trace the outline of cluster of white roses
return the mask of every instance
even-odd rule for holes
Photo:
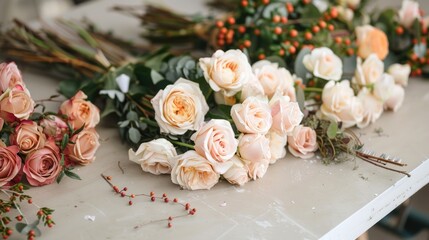
[[[411,70],[409,65],[394,64],[389,67],[387,73],[384,72],[384,64],[375,53],[371,54],[364,60],[357,58],[357,67],[351,83],[347,80],[337,81],[341,79],[342,73],[342,64],[340,59],[329,48],[315,48],[309,55],[305,56],[303,61],[305,66],[315,76],[329,81],[324,87],[322,95],[322,105],[318,114],[320,117],[338,122],[342,122],[344,129],[356,125],[360,128],[365,127],[374,122],[379,118],[385,109],[397,111],[402,104],[404,97],[404,91],[403,87],[407,85],[409,75]],[[355,96],[354,88],[357,93]]]
[[[229,183],[242,185],[250,180],[263,177],[267,170],[268,166],[286,155],[286,145],[289,144],[289,150],[293,155],[304,158],[312,157],[317,148],[316,134],[313,129],[300,125],[304,115],[297,104],[293,77],[288,70],[268,61],[260,61],[251,66],[246,56],[240,50],[230,50],[226,52],[219,50],[212,57],[199,59],[199,63],[205,78],[215,93],[215,101],[219,104],[231,105],[230,121],[223,119],[214,119],[204,122],[205,115],[210,110],[197,83],[184,79],[180,79],[159,92],[152,100],[152,104],[155,110],[155,118],[160,128],[161,132],[172,135],[180,135],[189,130],[197,131],[190,137],[194,142],[194,149],[178,155],[173,145],[167,139],[158,139],[141,144],[136,152],[130,149],[129,154],[130,160],[140,164],[143,170],[155,174],[171,174],[172,182],[186,189],[194,190],[199,189],[209,189],[219,181],[221,174]],[[233,122],[239,134],[235,135],[231,122]]]

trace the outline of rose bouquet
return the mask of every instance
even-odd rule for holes
[[[32,203],[31,196],[24,194],[24,190],[29,188],[22,183],[27,183],[33,186],[41,186],[61,181],[64,175],[76,179],[81,179],[72,170],[74,165],[85,165],[94,161],[96,151],[99,146],[98,135],[94,128],[100,120],[98,108],[87,100],[84,92],[79,92],[72,98],[62,103],[58,113],[44,111],[44,106],[34,101],[29,92],[16,65],[12,62],[0,64],[0,171],[1,205],[0,209],[1,219],[0,232],[5,239],[12,234],[12,230],[6,225],[11,221],[9,215],[12,208],[19,212],[16,218],[18,222],[25,219],[25,223],[18,223],[16,228],[19,232],[27,234],[29,239],[41,234],[37,227],[40,221],[49,226],[54,224],[50,215],[54,211],[48,208],[38,208],[38,219],[33,223],[29,223],[21,211],[19,203],[25,201]],[[41,113],[34,110],[38,107],[42,107]],[[46,100],[53,100],[54,96]]]

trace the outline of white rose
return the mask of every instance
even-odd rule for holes
[[[253,179],[262,178],[265,174],[268,168],[271,157],[270,147],[269,144],[269,140],[266,136],[259,134],[242,134],[239,139],[239,143],[238,152],[240,157],[242,158],[249,170],[249,176]]]
[[[225,52],[221,50],[217,50],[212,57],[206,58],[200,58],[199,64],[203,71],[206,80],[215,92],[222,91],[225,96],[233,96],[242,89],[252,75],[251,67],[245,54],[238,50],[229,50]]]
[[[281,96],[280,94],[276,94],[270,101],[271,113],[273,120],[272,128],[271,129],[275,131],[279,134],[285,135],[291,133],[294,127],[298,126],[301,122],[304,116],[304,115],[301,111],[297,102],[291,102],[288,96]]]
[[[403,0],[401,9],[400,9],[398,13],[399,17],[399,23],[405,27],[410,28],[415,20],[415,19],[419,20],[421,19],[419,7],[419,3],[417,1],[409,0]]]
[[[383,112],[383,102],[370,93],[368,89],[366,88],[362,88],[359,92],[357,97],[360,99],[363,105],[364,111],[363,118],[361,122],[358,122],[357,127],[362,128],[366,127],[370,124],[373,123],[380,117]]]
[[[172,182],[181,186],[182,188],[190,190],[209,189],[215,185],[219,180],[220,175],[214,171],[212,166],[209,161],[194,151],[189,151],[185,153],[176,157],[175,161],[176,161],[171,172],[171,178]]]
[[[371,54],[362,64],[362,59],[358,57],[357,62],[357,69],[356,67],[354,82],[362,86],[367,86],[365,85],[373,84],[378,81],[384,72],[384,63],[378,58],[376,54]]]
[[[284,68],[279,67],[277,63],[272,63],[266,60],[262,60],[253,64],[252,67],[256,77],[259,81],[263,87],[265,93],[270,99],[274,95],[276,91],[280,91],[283,93],[287,93],[293,86],[293,80],[292,76],[289,71]]]
[[[390,74],[384,73],[379,80],[374,85],[373,94],[378,98],[384,103],[387,99],[389,99],[392,93],[395,83],[393,78]]]
[[[390,97],[388,98],[384,104],[384,108],[387,109],[393,110],[395,112],[401,107],[403,102],[405,93],[403,87],[397,84],[395,84],[392,88]]]
[[[322,94],[322,98],[323,106],[333,112],[339,112],[346,108],[350,107],[350,102],[354,95],[353,89],[350,86],[350,82],[346,80],[339,82],[329,81],[324,87]]]
[[[195,151],[199,154],[207,159],[212,165],[216,171],[221,174],[225,172],[232,164],[229,160],[233,157],[237,150],[238,141],[235,139],[235,135],[231,125],[227,120],[219,119],[212,119],[201,127],[197,132],[193,134],[191,138],[195,143]]]
[[[401,64],[396,63],[389,66],[389,67],[387,71],[390,75],[392,75],[396,84],[399,84],[403,86],[407,86],[409,77],[411,70],[411,69],[410,65],[406,64],[401,65]]]
[[[339,18],[344,21],[347,22],[351,22],[353,20],[354,14],[353,10],[347,7],[340,6],[336,6],[337,10],[338,10]]]
[[[291,153],[295,156],[303,159],[307,159],[313,157],[315,152],[318,148],[317,140],[317,136],[315,130],[311,129],[310,127],[306,127],[302,125],[298,125],[294,130],[290,136],[288,136],[288,148]]]
[[[270,131],[267,135],[270,141],[270,149],[271,155],[270,164],[274,164],[277,160],[284,158],[286,155],[287,135],[283,135],[279,134],[274,131]]]
[[[214,92],[214,97],[216,104],[219,104],[231,106],[235,104],[236,102],[236,97],[234,96],[226,96],[221,92]]]
[[[326,47],[317,48],[313,49],[311,53],[305,56],[304,55],[303,63],[306,68],[313,73],[314,76],[327,80],[333,80],[337,81],[341,79],[342,73],[342,62],[340,58],[334,54],[332,50]]]
[[[209,109],[204,97],[197,83],[181,78],[172,85],[168,85],[164,90],[160,90],[151,101],[153,107],[155,112],[155,119],[159,126],[162,133],[166,133],[178,135],[184,134],[187,130],[198,130],[204,121],[204,118]]]
[[[249,80],[247,84],[244,85],[242,89],[240,98],[240,102],[242,102],[249,97],[261,97],[259,98],[265,97],[264,89],[263,87],[256,77],[256,76],[253,75]]]
[[[129,160],[141,165],[142,170],[156,175],[163,174],[170,174],[175,156],[177,155],[176,151],[173,145],[165,139],[161,138],[146,142],[141,144],[136,152],[129,148]]]
[[[348,6],[352,8],[357,8],[360,4],[361,0],[339,0],[339,4],[340,4],[344,6]]]
[[[352,97],[348,103],[347,107],[343,108],[342,110],[337,112],[333,112],[323,106],[322,105],[321,112],[325,118],[338,122],[342,122],[342,128],[347,128],[351,127],[360,122],[363,120],[364,112],[364,110],[362,102],[356,97]]]
[[[242,104],[238,104],[234,105],[231,109],[231,116],[238,130],[243,133],[255,133],[264,134],[268,132],[271,127],[272,123],[272,118],[270,109],[268,103],[265,101],[255,97],[248,97]]]
[[[229,183],[237,185],[242,186],[250,180],[248,173],[248,168],[245,164],[238,156],[234,155],[231,161],[233,164],[223,175],[223,176]]]

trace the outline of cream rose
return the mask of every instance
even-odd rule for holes
[[[395,85],[393,77],[389,74],[386,73],[381,76],[381,77],[374,85],[373,94],[384,103],[387,99],[389,99],[392,93],[393,89]]]
[[[362,121],[364,116],[364,107],[360,99],[356,97],[352,97],[347,103],[347,106],[340,111],[336,112],[334,112],[327,108],[323,105],[318,113],[322,118],[342,123],[342,128],[349,128]]]
[[[272,130],[277,132],[279,134],[283,134],[283,135],[291,133],[294,127],[298,126],[303,119],[304,115],[301,111],[297,102],[291,102],[289,98],[290,97],[278,95],[277,94],[270,100],[271,114],[273,119]]]
[[[311,72],[312,72],[314,76],[327,80],[333,80],[337,81],[341,79],[343,66],[341,60],[338,56],[334,54],[332,50],[326,47],[319,47],[321,48],[316,48],[311,51],[311,53],[304,56],[303,61],[304,66]]]
[[[400,65],[402,64],[395,63],[388,67],[387,73],[393,76],[395,83],[404,86],[404,87],[408,85],[408,81],[411,70],[411,69],[410,65],[406,64]]]
[[[250,77],[248,83],[244,85],[242,89],[240,98],[240,102],[242,102],[249,97],[258,97],[262,98],[265,97],[264,88],[256,77],[257,76],[252,75],[251,79]]]
[[[417,1],[409,0],[403,0],[401,9],[400,9],[398,13],[399,19],[399,23],[405,27],[408,28],[412,27],[413,24],[416,19],[419,20],[421,19],[420,13],[419,4]]]
[[[76,130],[84,126],[87,128],[94,128],[98,124],[100,120],[100,116],[99,109],[93,104],[89,101],[86,101],[87,97],[82,91],[78,91],[72,98],[63,102],[60,108],[60,114],[64,114],[68,117],[68,121],[72,127]]]
[[[267,135],[270,141],[270,151],[271,153],[270,164],[273,164],[278,160],[285,157],[286,155],[287,136],[285,135],[281,135],[274,131],[270,131]]]
[[[69,143],[64,151],[67,157],[72,161],[78,164],[85,165],[91,163],[96,159],[95,154],[99,146],[100,146],[98,133],[96,132],[94,128],[88,128],[90,129],[85,129],[79,133],[75,135],[70,139],[72,143]]]
[[[232,96],[239,92],[248,81],[252,74],[251,67],[245,54],[239,50],[229,50],[225,52],[221,50],[217,50],[210,58],[200,58],[199,65],[203,71],[206,80],[215,92],[222,91],[225,96]]]
[[[195,151],[209,161],[217,173],[223,174],[232,164],[229,160],[233,157],[237,150],[238,143],[231,125],[228,121],[219,119],[212,119],[201,127],[197,132],[193,134],[191,138],[195,143]]]
[[[31,114],[34,110],[35,103],[31,97],[29,92],[26,88],[21,85],[16,85],[12,88],[5,91],[0,97],[0,117],[4,118],[5,120],[9,122],[13,121],[17,119],[21,120],[28,119]]]
[[[252,65],[253,72],[254,72],[256,77],[261,84],[264,90],[265,95],[270,98],[274,95],[276,91],[280,91],[283,93],[289,92],[289,89],[293,88],[293,79],[291,73],[283,67],[279,67],[277,63],[272,63],[266,60],[262,60],[257,62]]]
[[[358,7],[359,7],[359,6],[361,2],[361,0],[340,0],[338,1],[341,5],[350,7],[354,9]]]
[[[172,167],[174,164],[174,157],[177,156],[176,150],[172,144],[166,139],[161,138],[140,144],[139,148],[135,152],[130,148],[128,153],[129,157],[129,160],[134,162],[140,165],[143,171],[151,173],[156,175],[165,174],[170,174]]]
[[[338,6],[336,6],[338,13],[340,19],[346,22],[351,22],[353,19],[354,15],[354,11],[348,7]]]
[[[209,189],[215,185],[219,180],[220,176],[213,168],[209,161],[194,151],[189,151],[185,153],[176,157],[176,162],[172,170],[171,174],[171,178],[172,182],[181,186],[182,188],[190,190]]]
[[[168,85],[164,90],[160,90],[151,101],[153,107],[155,112],[155,119],[159,126],[162,133],[178,135],[184,134],[187,130],[198,130],[204,122],[204,118],[209,109],[203,94],[200,89],[198,84],[189,80],[181,78],[172,85]]]
[[[18,69],[17,65],[13,62],[9,63],[1,63],[0,66],[0,91],[3,92],[7,90],[8,88],[12,88],[16,85],[20,85],[23,87],[25,87],[20,71]]]
[[[52,137],[57,141],[61,141],[64,135],[68,130],[68,127],[64,120],[57,116],[53,115],[49,115],[47,116],[38,123],[43,128],[43,132],[47,135]]]
[[[231,158],[232,165],[223,175],[223,176],[229,183],[237,185],[242,186],[250,180],[248,172],[249,172],[247,167],[245,164],[238,156],[234,155],[232,159]]]
[[[17,145],[22,153],[27,154],[30,152],[40,148],[44,146],[46,141],[46,137],[44,133],[42,128],[35,122],[28,120],[24,120],[16,127],[14,133],[10,137],[10,141],[13,145]]]
[[[238,130],[243,133],[255,133],[264,134],[268,132],[271,127],[272,123],[272,118],[269,106],[267,102],[258,98],[254,97],[248,97],[242,104],[238,104],[234,105],[231,109],[231,116]]]
[[[362,63],[362,59],[358,57],[357,64],[357,69],[356,67],[354,82],[362,86],[366,86],[372,84],[373,84],[378,81],[384,72],[384,63],[378,58],[376,54],[370,54],[368,58]]]
[[[404,100],[405,92],[402,86],[396,84],[392,86],[390,98],[389,96],[389,99],[388,97],[384,104],[384,108],[387,109],[393,110],[395,112],[401,107]]]
[[[362,88],[359,92],[357,97],[361,100],[362,104],[363,104],[364,112],[362,121],[357,123],[358,128],[363,128],[368,126],[369,124],[373,123],[380,117],[383,112],[383,102],[377,98],[372,94],[370,92],[367,88]]]
[[[21,169],[22,164],[22,160],[21,159],[18,155],[19,149],[17,146],[8,146],[8,147],[0,145],[0,187],[7,185],[11,185],[9,184],[18,176]]]
[[[382,31],[372,26],[368,25],[356,27],[355,33],[356,32],[358,48],[358,53],[357,51],[358,56],[365,59],[371,54],[374,53],[378,56],[379,59],[384,60],[387,55],[389,50],[388,47],[388,40],[386,34]]]
[[[238,150],[239,155],[243,160],[246,164],[249,169],[249,174],[252,179],[262,178],[266,172],[271,158],[270,144],[269,140],[265,135],[257,134],[242,134],[239,139],[239,143]]]
[[[288,136],[288,148],[292,155],[299,158],[306,159],[310,158],[314,156],[314,152],[318,149],[317,138],[316,132],[311,128],[300,125],[295,128],[292,135]]]
[[[55,181],[62,170],[62,167],[60,163],[61,158],[59,154],[60,151],[53,140],[53,139],[49,140],[44,147],[32,152],[26,156],[25,163],[23,171],[26,175],[28,182],[33,186],[39,186],[51,184]]]

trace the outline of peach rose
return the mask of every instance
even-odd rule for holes
[[[387,73],[393,76],[395,83],[404,86],[404,87],[407,86],[409,77],[411,70],[411,69],[410,65],[406,64],[400,65],[402,64],[395,63],[388,67]]]
[[[362,63],[362,59],[360,58],[357,59],[357,69],[356,67],[354,82],[362,86],[366,86],[372,84],[373,84],[378,81],[384,72],[384,63],[378,58],[376,54],[370,54],[368,58]]]
[[[409,0],[403,0],[401,9],[400,9],[398,13],[399,17],[399,23],[405,27],[408,28],[412,27],[413,24],[416,19],[419,20],[421,19],[420,13],[419,4],[417,1]]]
[[[35,122],[28,120],[24,120],[16,127],[14,133],[10,135],[10,141],[13,145],[17,145],[22,153],[27,154],[30,152],[43,147],[46,141],[46,137],[44,133],[42,128]]]
[[[314,156],[314,152],[318,149],[317,138],[316,132],[311,128],[300,125],[294,129],[292,135],[288,136],[288,148],[292,155],[299,158],[306,159],[310,158]]]
[[[43,131],[47,136],[51,136],[52,137],[57,141],[61,141],[63,137],[64,134],[68,131],[68,127],[64,120],[57,116],[53,115],[48,115],[48,116],[40,121],[39,124],[43,129]]]
[[[18,156],[19,148],[16,146],[10,146],[8,147],[4,146],[0,146],[0,187],[7,185],[11,182],[18,176],[21,169],[22,161],[20,157]]]
[[[199,59],[199,65],[203,71],[206,80],[212,89],[216,92],[222,91],[225,96],[232,96],[239,92],[248,81],[252,74],[251,67],[245,54],[239,50],[229,50],[225,52],[221,50],[217,50],[211,57]]]
[[[321,48],[316,48],[311,51],[311,53],[304,56],[303,61],[304,66],[311,72],[312,72],[314,76],[327,80],[333,80],[337,81],[341,79],[342,73],[342,69],[343,67],[341,59],[330,49],[326,47],[319,47]]]
[[[262,178],[265,174],[268,168],[271,157],[270,144],[269,139],[265,135],[257,134],[242,134],[239,139],[238,152],[239,155],[243,160],[249,169],[249,174],[252,179]]]
[[[189,151],[185,153],[176,157],[176,162],[172,170],[171,174],[171,178],[172,182],[181,186],[182,188],[190,190],[209,189],[215,185],[219,180],[220,176],[213,168],[209,161],[194,151]]]
[[[44,147],[34,151],[27,155],[25,160],[25,164],[23,168],[23,171],[26,175],[28,182],[33,186],[40,186],[50,184],[54,182],[62,170],[62,167],[60,163],[61,158],[59,154],[60,151],[53,140],[49,140]]]
[[[231,107],[231,116],[238,130],[243,133],[255,133],[264,134],[268,132],[271,127],[272,123],[272,118],[269,106],[267,102],[263,100],[259,99],[255,97],[249,97],[241,104],[237,104]]]
[[[279,67],[277,63],[272,63],[266,60],[262,60],[253,64],[252,67],[254,73],[256,77],[261,84],[264,90],[265,95],[270,98],[274,95],[276,91],[286,92],[293,87],[293,79],[291,73],[286,69],[282,67]]]
[[[385,101],[384,106],[385,109],[389,109],[394,111],[395,112],[401,107],[404,100],[404,97],[405,93],[403,88],[401,85],[395,84],[392,88],[390,97]]]
[[[94,128],[98,124],[100,120],[100,116],[99,109],[93,104],[89,101],[86,100],[87,96],[82,91],[78,91],[72,98],[63,102],[60,108],[60,114],[64,114],[64,115],[68,116],[68,121],[72,127],[76,130],[84,126],[87,128]]]
[[[160,90],[151,101],[153,107],[155,112],[155,119],[159,126],[162,134],[163,133],[178,135],[184,134],[187,130],[198,130],[204,122],[204,118],[209,109],[203,94],[200,89],[198,84],[194,82],[181,78],[172,85],[168,85],[164,90]]]
[[[270,101],[271,113],[273,120],[272,128],[271,129],[275,131],[279,134],[287,134],[291,133],[294,127],[298,126],[303,119],[304,115],[301,111],[297,102],[291,102],[288,96],[281,96],[276,94]]]
[[[267,135],[270,141],[270,151],[271,153],[270,164],[273,164],[278,160],[285,157],[286,155],[287,136],[285,135],[278,134],[278,133],[274,131],[270,131]]]
[[[264,89],[262,85],[254,75],[253,74],[251,78],[250,76],[248,83],[243,86],[240,97],[240,102],[242,102],[249,97],[265,97],[265,94]]]
[[[172,144],[166,139],[161,138],[146,142],[141,144],[136,152],[129,148],[129,160],[141,165],[142,170],[156,175],[165,174],[170,174],[172,169],[174,157],[177,156],[176,150]]]
[[[6,121],[11,122],[17,119],[23,120],[24,119],[28,119],[31,114],[34,110],[35,103],[31,97],[27,89],[21,85],[15,85],[14,87],[8,90],[0,96],[0,117],[4,118]]]
[[[96,132],[94,128],[91,128],[83,130],[79,133],[73,136],[70,141],[74,143],[69,143],[66,148],[64,152],[69,158],[72,161],[78,164],[85,165],[91,163],[96,159],[95,154],[99,146],[100,146],[98,133]]]
[[[359,92],[357,97],[360,99],[363,105],[364,110],[363,117],[362,121],[357,123],[358,128],[363,128],[368,126],[369,124],[373,123],[380,117],[383,112],[383,102],[377,98],[372,94],[370,92],[367,88],[362,88]]]
[[[197,132],[193,134],[191,138],[195,143],[195,151],[209,161],[212,166],[217,173],[223,174],[232,164],[229,160],[233,157],[236,152],[238,144],[233,130],[231,125],[228,121],[219,119],[212,119],[201,127]]]
[[[244,162],[237,156],[235,154],[231,160],[232,164],[232,165],[223,175],[224,178],[230,183],[236,185],[242,186],[250,180],[248,173],[248,169]]]
[[[382,31],[370,25],[363,25],[365,26],[360,26],[356,28],[356,32],[358,48],[358,56],[365,59],[371,54],[374,53],[378,56],[379,59],[384,60],[388,53],[388,49],[389,45],[388,40],[386,34]]]
[[[14,62],[10,62],[12,63],[1,63],[0,66],[0,90],[1,92],[5,92],[8,88],[12,88],[16,85],[20,85],[24,87],[25,87],[21,74],[17,66]]]

